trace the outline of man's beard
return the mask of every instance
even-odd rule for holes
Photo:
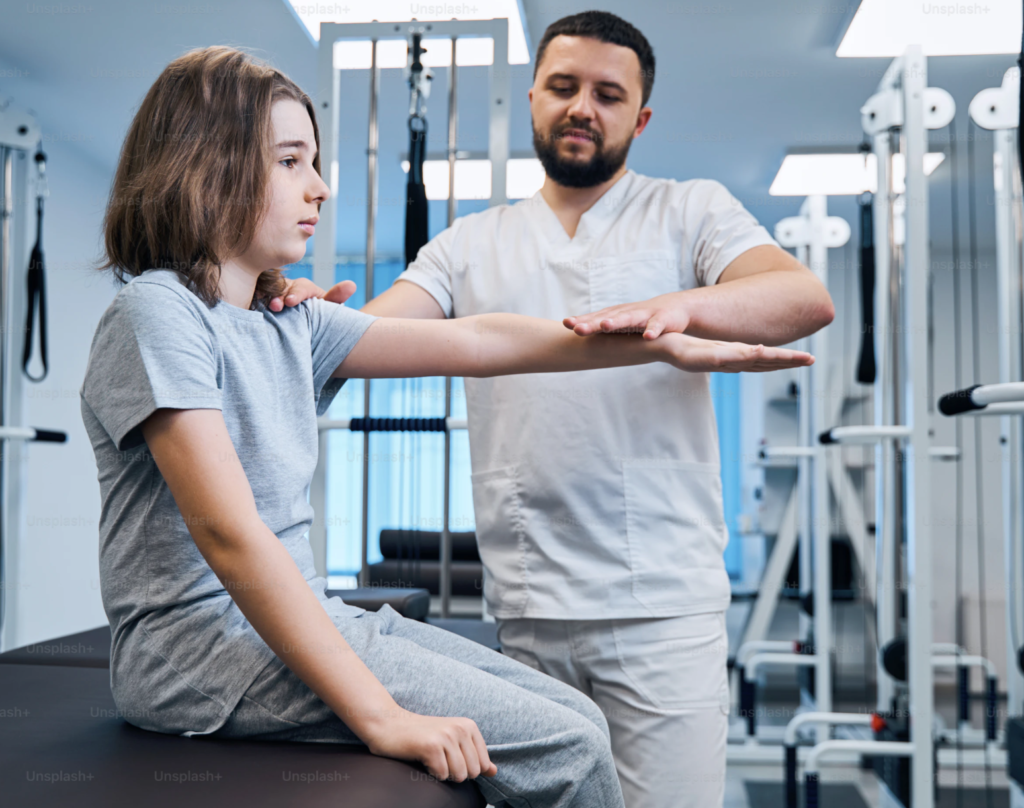
[[[597,186],[611,179],[624,164],[632,141],[631,137],[620,146],[605,149],[605,140],[588,128],[571,123],[552,130],[551,137],[544,137],[533,126],[533,144],[537,155],[547,175],[555,182],[565,187],[586,188]],[[564,159],[559,155],[558,146],[563,132],[568,129],[579,129],[588,133],[593,139],[595,150],[589,161],[581,162],[575,159]]]

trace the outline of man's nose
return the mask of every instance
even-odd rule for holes
[[[568,114],[570,118],[588,121],[593,120],[594,116],[594,109],[592,101],[589,91],[581,89],[573,99]]]

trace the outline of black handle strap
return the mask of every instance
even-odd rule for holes
[[[875,323],[875,251],[873,233],[873,203],[869,200],[860,202],[859,220],[860,228],[860,277],[862,324],[862,338],[857,373],[857,381],[862,384],[873,384],[877,376],[874,339]]]
[[[28,295],[28,306],[23,355],[23,372],[32,382],[40,382],[48,375],[48,366],[44,261],[41,245],[43,226],[43,200],[41,196],[37,200],[37,238],[32,251],[27,273]],[[28,369],[34,342],[35,309],[37,304],[39,308],[40,344],[43,373],[38,377],[32,376]]]

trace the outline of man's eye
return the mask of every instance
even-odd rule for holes
[[[569,93],[573,92],[573,88],[567,87],[557,87],[552,90],[557,93]]]
[[[599,97],[604,101],[612,102],[620,100],[618,97],[603,94],[599,94]]]

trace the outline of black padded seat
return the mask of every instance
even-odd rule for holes
[[[14,649],[0,654],[0,664],[14,664],[38,666],[50,666],[104,668],[109,668],[111,641],[111,634],[109,626],[105,625],[94,629],[69,635]]]
[[[46,665],[109,668],[111,637],[109,626],[102,626],[94,629],[14,649],[0,654],[0,664]],[[372,611],[377,611],[387,602],[402,616],[422,621],[429,613],[430,595],[425,589],[384,589],[371,587],[351,590],[327,590],[328,597],[339,596],[347,603]]]
[[[487,804],[474,783],[451,784],[436,781],[420,767],[370,754],[366,749],[339,744],[269,742],[175,736],[141,730],[127,723],[118,713],[110,693],[108,671],[83,667],[14,664],[0,666],[0,777],[4,806],[43,808],[106,808],[123,805],[143,805],[150,808],[221,807],[228,805],[370,808],[405,806],[412,808],[482,808]]]
[[[497,635],[497,624],[493,622],[485,622],[479,619],[463,618],[441,618],[427,617],[427,623],[459,635],[483,645],[496,651],[500,651],[500,645]]]
[[[430,592],[425,588],[391,588],[377,586],[351,589],[325,590],[328,597],[340,597],[345,603],[371,611],[377,611],[385,604],[389,605],[402,616],[411,619],[422,621],[426,618],[430,607]]]

